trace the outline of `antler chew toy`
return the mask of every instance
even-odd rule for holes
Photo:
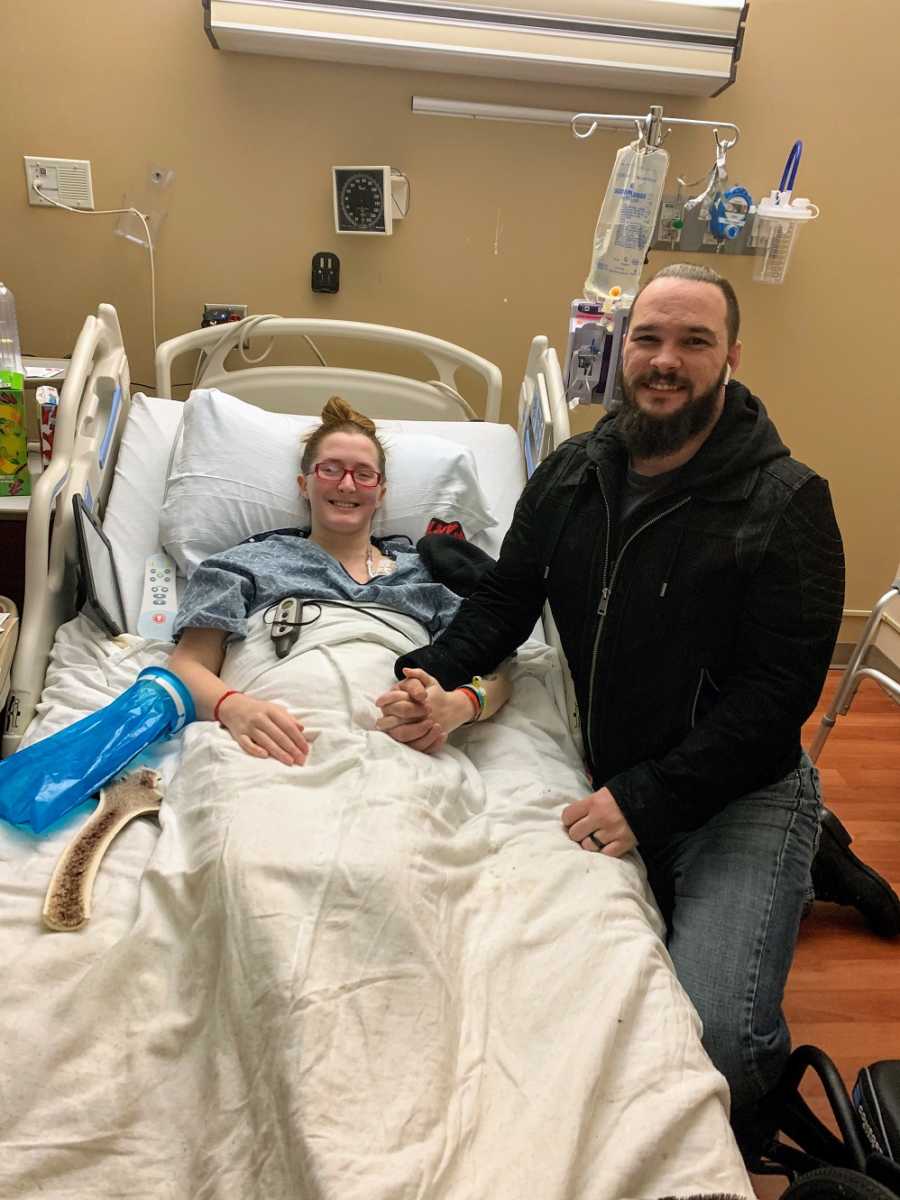
[[[55,931],[74,931],[82,927],[90,918],[93,883],[104,854],[116,835],[135,817],[158,812],[163,798],[159,785],[160,775],[149,769],[142,769],[112,782],[100,790],[99,804],[78,833],[62,853],[49,883],[43,909],[44,925]]]

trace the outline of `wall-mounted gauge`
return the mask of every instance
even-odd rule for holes
[[[348,233],[387,236],[393,233],[393,221],[405,215],[408,204],[408,182],[405,176],[388,166],[338,166],[332,168],[335,221],[337,233]]]
[[[392,233],[390,194],[390,167],[370,167],[333,167],[336,232],[342,233],[354,233],[388,235]]]

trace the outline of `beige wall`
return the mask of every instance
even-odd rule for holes
[[[865,609],[889,584],[898,555],[900,503],[896,346],[898,258],[896,222],[900,5],[873,0],[753,0],[738,83],[711,101],[500,82],[215,52],[202,31],[200,0],[6,0],[0,25],[4,54],[4,101],[0,122],[0,274],[17,295],[24,346],[32,354],[66,353],[87,313],[104,300],[119,308],[136,381],[152,380],[145,255],[111,234],[113,218],[71,216],[25,205],[23,153],[92,159],[97,207],[114,206],[141,185],[151,161],[178,172],[159,252],[160,337],[195,326],[203,300],[246,302],[252,310],[367,320],[425,329],[497,360],[506,378],[505,416],[510,420],[530,338],[541,331],[563,349],[568,301],[579,292],[588,264],[593,226],[621,131],[578,143],[562,128],[413,117],[409,110],[413,93],[558,107],[641,112],[658,100],[672,113],[736,121],[744,135],[730,162],[732,179],[756,192],[776,186],[786,152],[797,135],[807,142],[797,188],[822,207],[822,219],[804,232],[784,287],[752,285],[750,259],[723,262],[743,301],[745,356],[740,376],[764,398],[789,445],[830,479],[848,550],[848,609]],[[332,230],[330,165],[355,161],[392,163],[412,179],[411,212],[392,239],[340,238]],[[695,178],[708,166],[711,137],[678,130],[669,138],[673,175]],[[309,291],[309,259],[320,249],[335,249],[342,260],[342,290],[335,298]],[[653,267],[673,258],[654,253]]]

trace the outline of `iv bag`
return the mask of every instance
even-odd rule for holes
[[[96,794],[100,788],[150,744],[179,730],[196,716],[191,694],[179,678],[163,667],[148,667],[141,672],[134,684],[108,705],[60,731],[21,750],[0,762],[0,819],[42,833],[64,815]]]
[[[669,160],[667,152],[659,148],[651,148],[636,141],[618,150],[595,230],[591,270],[584,286],[586,297],[605,301],[613,287],[619,288],[627,303],[636,293],[647,252],[655,232]]]

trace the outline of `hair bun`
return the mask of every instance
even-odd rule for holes
[[[341,397],[336,395],[329,398],[322,410],[321,417],[324,426],[341,426],[349,424],[355,425],[363,432],[370,436],[374,436],[376,432],[375,424],[370,418],[354,410],[351,405]]]
[[[321,412],[321,424],[304,434],[301,440],[305,445],[301,460],[301,471],[305,476],[311,471],[322,441],[331,434],[340,432],[359,433],[370,439],[377,450],[379,469],[384,477],[385,471],[385,450],[378,437],[374,421],[367,416],[354,410],[342,397],[336,395],[329,398]]]

